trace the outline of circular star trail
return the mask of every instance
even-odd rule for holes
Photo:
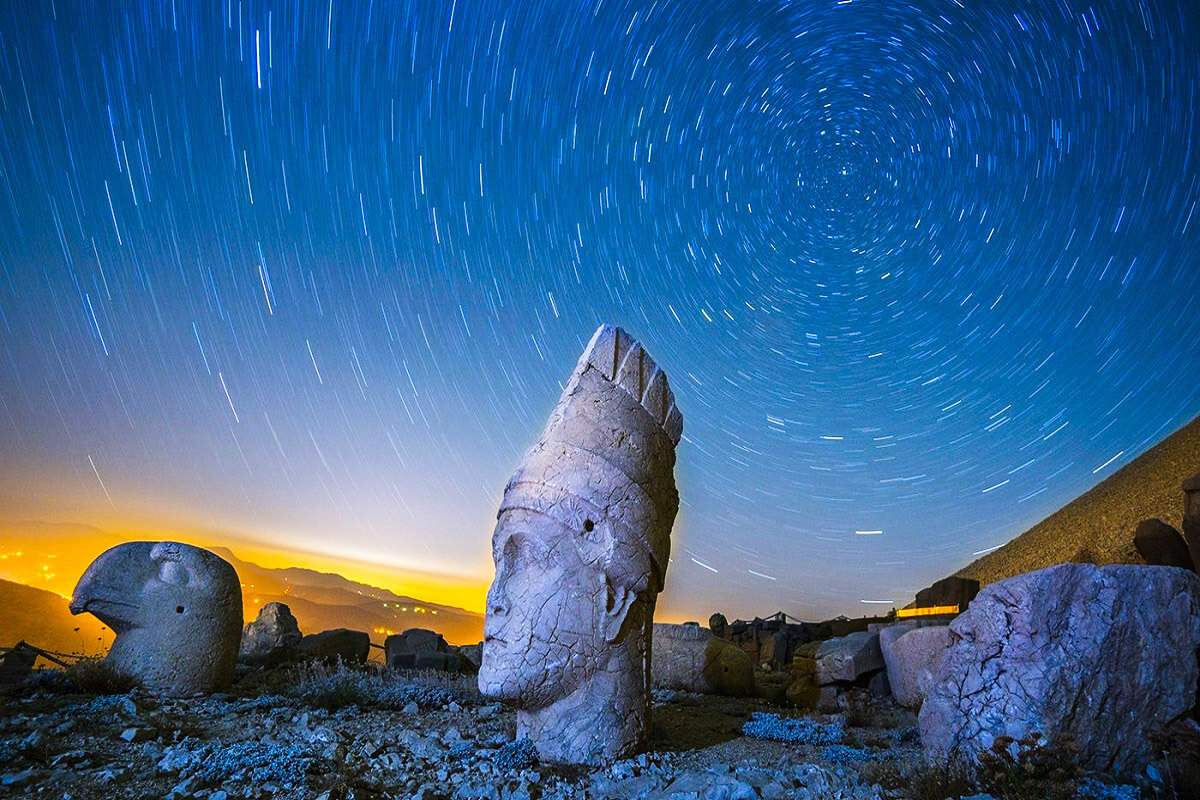
[[[600,321],[626,326],[667,370],[686,422],[677,471],[683,501],[662,608],[669,615],[867,613],[865,598],[898,602],[1044,517],[1200,412],[1192,355],[1200,323],[1190,306],[1200,287],[1198,16],[1187,4],[851,0],[797,3],[227,2],[198,4],[15,4],[0,15],[0,493],[16,512],[83,521],[89,513],[149,515],[311,550],[487,580],[489,533],[504,481],[540,428],[584,344]]]

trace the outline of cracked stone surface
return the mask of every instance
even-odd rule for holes
[[[754,667],[749,655],[729,641],[718,638],[710,631],[694,623],[682,624],[655,623],[653,627],[653,650],[652,675],[655,688],[681,690],[704,694],[717,694],[741,697],[752,696],[755,691]]]
[[[952,641],[949,626],[935,626],[919,627],[908,625],[892,625],[879,630],[879,639],[891,691],[897,703],[911,709],[917,709],[921,706],[924,693]]]
[[[1182,569],[1158,566],[1063,564],[995,583],[985,588],[950,626],[954,640],[946,652],[919,715],[920,738],[928,756],[939,761],[971,759],[1003,734],[1017,739],[1037,731],[1052,744],[1068,733],[1074,740],[1080,764],[1086,768],[1123,773],[1141,772],[1154,755],[1148,738],[1191,711],[1196,700],[1200,638],[1200,578]]]
[[[87,568],[73,592],[70,609],[73,614],[90,612],[111,628],[117,636],[105,660],[117,670],[137,678],[151,691],[177,696],[217,691],[229,687],[238,655],[242,628],[242,599],[239,579],[232,565],[212,552],[191,545],[167,541],[159,542],[128,542],[105,551]]]
[[[654,607],[665,577],[672,527],[679,501],[674,479],[675,448],[682,432],[682,420],[666,377],[639,343],[619,328],[605,325],[595,331],[539,439],[524,457],[505,489],[492,542],[496,576],[489,591],[479,688],[485,695],[517,706],[518,736],[533,740],[542,760],[565,763],[606,763],[642,749],[649,734],[651,631]]]

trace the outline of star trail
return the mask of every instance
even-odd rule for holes
[[[686,422],[677,471],[682,502],[661,609],[668,615],[865,614],[911,595],[1043,518],[1200,413],[1195,361],[1199,283],[1200,8],[1191,3],[832,0],[784,2],[181,2],[162,3],[7,3],[0,15],[0,497],[10,514],[56,519],[147,514],[295,548],[488,580],[490,529],[507,476],[537,435],[586,341],[601,321],[625,326],[667,370]]]

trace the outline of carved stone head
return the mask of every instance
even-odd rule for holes
[[[104,551],[87,569],[76,587],[69,607],[73,614],[90,612],[115,631],[116,637],[106,659],[115,669],[139,679],[147,689],[176,696],[221,690],[231,683],[241,638],[242,600],[239,579],[231,564],[207,550],[177,542],[129,542]]]
[[[655,600],[662,587],[669,555],[669,535],[679,503],[672,470],[683,423],[665,376],[636,341],[619,328],[602,325],[588,345],[540,439],[526,455],[507,486],[492,539],[496,576],[489,592],[479,687],[484,694],[517,705],[519,735],[533,739],[544,761],[598,763],[625,756],[643,746],[648,729],[650,634]]]

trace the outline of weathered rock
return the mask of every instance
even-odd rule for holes
[[[709,629],[717,638],[724,638],[728,627],[728,622],[725,616],[718,612],[711,615],[709,619]]]
[[[652,682],[655,687],[704,693],[743,697],[754,694],[755,688],[753,664],[744,652],[729,642],[715,637],[712,632],[694,623],[680,625],[656,623],[653,630]]]
[[[1200,573],[1200,472],[1184,481],[1181,487],[1185,495],[1184,515],[1182,522],[1182,533],[1188,547],[1193,567]]]
[[[649,674],[652,622],[655,602],[665,580],[672,528],[679,501],[674,479],[675,448],[682,433],[682,419],[664,372],[624,330],[606,325],[595,331],[538,441],[524,457],[505,490],[492,540],[496,574],[488,595],[483,659],[478,680],[483,695],[517,704],[517,736],[533,740],[543,761],[604,764],[629,755],[644,747],[650,731]]]
[[[980,590],[980,583],[976,580],[956,576],[952,576],[936,582],[930,586],[917,592],[916,597],[916,607],[950,606],[957,605],[960,612],[966,609],[972,600]]]
[[[114,669],[138,679],[147,689],[171,695],[187,695],[227,689],[232,680],[241,638],[242,610],[240,581],[233,567],[220,557],[202,548],[175,542],[129,542],[104,551],[85,571],[74,591],[69,610],[74,614],[90,612],[114,630],[116,637],[105,659]]]
[[[1072,737],[1081,767],[1123,773],[1140,772],[1154,756],[1149,740],[1171,721],[1186,714],[1196,703],[1200,638],[1200,577],[1182,570],[1151,566],[1063,564],[990,584],[951,625],[952,639],[918,715],[921,737],[927,756],[936,761],[970,761],[1002,734],[1018,739],[1036,731],[1052,746],[1064,736]]]
[[[1178,530],[1158,518],[1144,520],[1138,524],[1134,536],[1134,546],[1148,565],[1179,567],[1195,572],[1187,544]]]
[[[853,682],[868,673],[885,667],[877,633],[862,631],[822,642],[818,646],[815,658],[817,680],[822,685],[838,682]]]
[[[787,663],[788,640],[786,634],[779,631],[764,638],[760,644],[759,653],[759,663],[768,665],[774,669],[783,668]]]
[[[21,682],[31,674],[39,654],[39,650],[22,640],[5,653],[0,660],[0,686],[14,685]]]
[[[460,656],[445,640],[441,634],[427,629],[413,628],[402,633],[388,636],[384,643],[386,665],[394,669],[432,669],[442,671],[459,671],[461,664]]]
[[[880,631],[879,635],[882,654],[886,664],[889,683],[896,702],[911,709],[919,709],[923,699],[922,686],[928,686],[952,640],[949,626],[923,627],[896,625]]]
[[[299,656],[304,659],[333,663],[340,662],[347,665],[364,664],[368,658],[370,646],[370,638],[368,633],[346,629],[333,629],[303,636],[298,647]]]
[[[242,634],[239,661],[251,665],[274,666],[294,659],[297,654],[301,636],[297,621],[286,604],[278,602],[270,602],[263,606],[255,620],[247,625]]]

